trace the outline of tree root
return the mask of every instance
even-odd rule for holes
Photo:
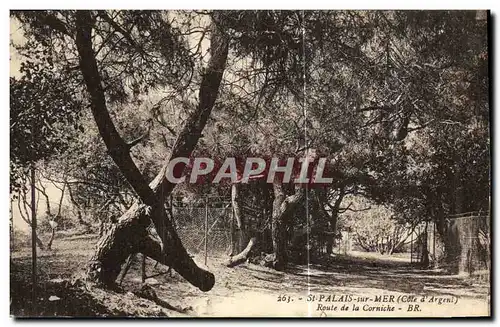
[[[182,313],[186,313],[190,308],[191,307],[183,308],[179,308],[170,304],[167,302],[159,298],[154,290],[150,285],[146,284],[144,284],[141,288],[141,289],[135,292],[133,292],[133,294],[139,297],[152,301],[158,305],[167,309],[175,311]]]

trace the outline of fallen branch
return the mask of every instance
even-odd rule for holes
[[[227,267],[234,267],[242,263],[246,262],[250,253],[254,247],[257,243],[257,239],[256,237],[252,237],[249,242],[245,249],[240,253],[234,256],[232,256],[226,264]]]

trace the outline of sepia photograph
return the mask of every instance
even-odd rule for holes
[[[15,318],[117,317],[140,318],[440,318],[491,317],[492,226],[491,168],[491,12],[484,10],[11,10],[9,14],[9,123],[10,317]]]

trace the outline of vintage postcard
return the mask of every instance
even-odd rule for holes
[[[14,317],[301,317],[308,318],[371,317],[491,317],[491,187],[489,11],[480,10],[52,10],[10,10],[10,313]]]

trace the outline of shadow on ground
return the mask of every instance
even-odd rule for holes
[[[380,259],[352,257],[339,255],[329,258],[320,265],[291,265],[284,273],[257,265],[246,263],[234,268],[228,268],[223,264],[227,258],[209,258],[207,269],[216,275],[216,284],[210,292],[204,293],[188,283],[176,273],[161,274],[146,281],[154,289],[160,300],[164,300],[179,308],[184,308],[188,316],[198,315],[199,311],[191,307],[198,303],[228,299],[237,294],[252,293],[257,299],[261,297],[273,298],[285,292],[305,294],[309,291],[313,292],[362,295],[370,293],[393,292],[420,295],[453,295],[462,298],[487,299],[489,290],[489,284],[447,274],[443,271],[419,269],[406,262]],[[42,251],[38,259],[39,264],[38,309],[34,312],[30,312],[31,300],[31,258],[28,249],[13,253],[11,257],[11,313],[16,316],[36,315],[49,316],[59,315],[70,316],[162,316],[171,315],[172,311],[165,310],[153,302],[138,298],[129,291],[136,290],[142,286],[140,261],[135,262],[124,280],[122,293],[99,291],[94,292],[91,299],[81,288],[71,289],[71,285],[63,282],[54,284],[48,281],[56,279],[67,281],[76,274],[82,274],[93,251],[93,244],[97,238],[76,238],[58,239],[54,251]],[[148,276],[167,271],[167,267],[156,267],[152,260],[147,261]],[[58,296],[62,301],[48,302],[50,295]]]

